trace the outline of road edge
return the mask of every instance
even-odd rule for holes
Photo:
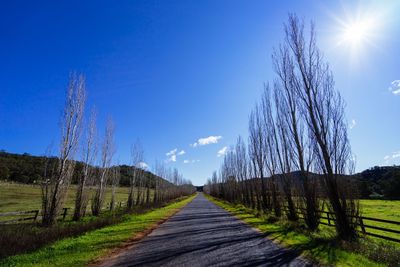
[[[164,218],[150,225],[144,230],[136,233],[130,238],[121,244],[113,248],[108,251],[103,255],[86,264],[85,266],[90,267],[97,267],[109,263],[111,264],[114,261],[126,250],[132,248],[137,245],[137,244],[161,225],[179,212],[194,200],[198,196],[197,192],[192,199],[187,203],[183,206],[175,210],[175,211]]]
[[[267,236],[263,237],[276,245],[284,249],[292,251],[297,254],[299,258],[307,264],[311,265],[312,266],[324,266],[319,262],[315,261],[302,253],[298,253],[301,251],[294,250],[284,245],[283,243],[276,239],[272,239]],[[207,198],[212,203],[226,211],[238,220],[243,223],[247,225],[257,232],[261,234],[265,233],[261,230],[253,226],[249,223],[238,217],[237,215],[221,206],[216,202],[215,202],[213,197],[209,195],[205,194],[204,193],[205,198]]]

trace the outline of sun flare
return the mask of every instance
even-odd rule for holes
[[[369,19],[370,20],[362,20],[354,22],[346,23],[343,28],[343,32],[341,38],[340,43],[349,45],[355,48],[359,48],[362,45],[371,41],[371,36],[373,31],[374,25],[374,24],[373,20]]]
[[[368,23],[354,23],[349,25],[345,28],[344,37],[344,41],[354,44],[360,43],[361,42],[367,37],[369,28],[367,24]]]
[[[346,17],[335,17],[336,23],[336,33],[333,37],[337,48],[341,47],[340,51],[345,52],[351,64],[358,64],[366,59],[366,55],[372,51],[371,49],[380,49],[379,43],[381,42],[383,29],[383,18],[382,13],[378,12],[373,13],[371,12],[363,12],[359,11],[351,14],[347,13]]]

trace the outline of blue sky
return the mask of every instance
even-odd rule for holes
[[[156,159],[166,161],[167,166],[176,167],[195,184],[203,184],[213,171],[219,168],[222,157],[217,156],[218,152],[234,143],[239,134],[247,138],[247,116],[262,92],[263,83],[274,79],[271,61],[272,49],[280,44],[283,36],[282,26],[289,12],[316,23],[319,44],[334,73],[337,87],[347,102],[347,117],[352,128],[349,132],[353,151],[357,157],[357,171],[379,164],[400,164],[400,81],[400,50],[400,3],[396,1],[288,1],[278,4],[271,1],[118,1],[116,5],[105,1],[18,1],[2,2],[0,9],[0,148],[10,152],[43,155],[50,144],[56,146],[59,134],[58,125],[69,72],[73,70],[86,74],[89,107],[96,106],[98,113],[98,127],[102,133],[107,115],[113,116],[116,126],[117,161],[129,163],[130,146],[138,137],[143,144],[147,163],[151,166]],[[346,26],[368,21],[364,35],[357,44],[342,41]]]

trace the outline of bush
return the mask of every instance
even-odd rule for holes
[[[345,242],[341,245],[346,249],[359,253],[363,255],[369,259],[377,262],[386,264],[390,267],[398,267],[400,262],[400,249],[393,245],[384,242],[380,242],[374,241],[367,239],[357,242],[349,243]]]

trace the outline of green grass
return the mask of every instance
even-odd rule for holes
[[[58,241],[51,245],[42,248],[32,253],[25,254],[9,257],[0,261],[0,266],[83,266],[99,257],[106,255],[110,249],[117,247],[136,234],[142,232],[158,222],[170,216],[190,202],[195,197],[192,196],[180,201],[154,210],[150,212],[138,215],[126,215],[123,222],[86,233],[78,237],[68,238]]]
[[[393,221],[400,222],[400,200],[360,200],[361,215],[364,217],[369,217],[373,218],[389,220]],[[364,225],[368,226],[376,226],[388,229],[391,229],[400,231],[400,225],[392,224],[383,222],[379,222],[371,220],[363,220]],[[400,234],[374,229],[366,227],[366,233],[373,233],[389,237],[400,239]],[[375,237],[367,236],[368,238],[384,244],[388,244],[394,246],[400,247],[400,243],[397,242],[387,241],[383,239]],[[328,227],[321,225],[321,227],[325,232]],[[322,222],[328,223],[327,219],[321,219]],[[328,210],[325,205],[325,210]],[[326,216],[324,213],[323,215],[325,218]]]
[[[395,221],[400,222],[400,201],[396,200],[361,200],[360,203],[362,210],[362,216],[383,219]],[[380,222],[373,221],[369,220],[364,220],[364,225],[369,225],[381,227],[400,231],[400,225],[391,224]],[[385,232],[378,230],[374,229],[366,228],[366,231],[369,232],[395,238],[400,239],[400,234]],[[388,242],[386,243],[391,243],[400,247],[400,243]],[[378,238],[374,238],[372,239],[378,240]]]
[[[269,238],[282,245],[297,251],[307,258],[322,265],[349,266],[359,267],[364,266],[372,267],[379,266],[387,266],[367,259],[364,255],[344,250],[342,246],[341,242],[336,240],[333,227],[323,227],[319,232],[310,232],[305,229],[293,224],[286,222],[269,222],[268,217],[259,215],[253,210],[246,208],[242,205],[236,205],[207,196],[213,202],[230,212],[238,218],[255,228],[259,229],[262,233],[266,233]]]
[[[362,209],[362,214],[363,216],[372,217],[390,220],[396,221],[400,221],[400,200],[360,200],[360,204]]]
[[[41,209],[41,187],[37,185],[20,184],[16,183],[10,183],[0,182],[0,213],[4,212],[15,211],[23,211]],[[76,187],[75,185],[71,185],[68,191],[67,198],[63,206],[66,207],[73,208],[75,199]],[[126,202],[128,197],[129,187],[118,187],[116,191],[116,201],[119,202],[121,201]],[[106,194],[105,203],[109,203],[111,199],[111,187],[107,187]]]

